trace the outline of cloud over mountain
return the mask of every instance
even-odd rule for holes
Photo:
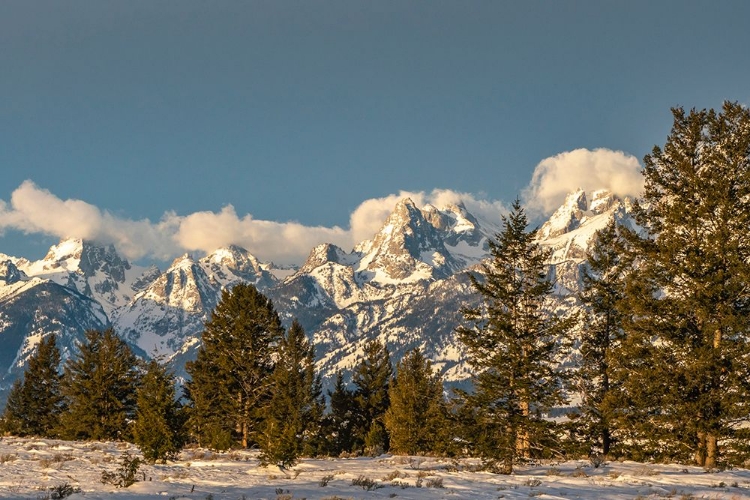
[[[542,160],[536,167],[529,185],[523,192],[522,198],[529,210],[544,215],[549,215],[563,202],[567,194],[578,188],[588,192],[599,189],[606,189],[619,196],[639,196],[643,188],[642,168],[637,158],[627,153],[602,148],[591,150],[581,148],[572,151],[564,152]]]
[[[409,197],[420,207],[428,203],[440,207],[450,204],[464,203],[471,212],[497,223],[507,210],[503,203],[466,193],[437,189],[429,193],[404,191],[383,197],[366,200],[357,207],[350,216],[350,228],[315,226],[307,226],[298,222],[280,222],[255,219],[249,214],[239,216],[231,204],[217,212],[203,211],[185,215],[167,212],[156,223],[147,219],[133,220],[118,216],[84,201],[75,199],[63,200],[28,179],[14,190],[9,203],[0,200],[0,231],[10,229],[59,237],[76,237],[108,244],[112,242],[123,255],[135,260],[145,257],[167,260],[187,251],[210,252],[219,247],[234,244],[243,246],[263,261],[272,258],[279,264],[301,263],[307,256],[309,249],[320,243],[333,243],[347,249],[351,248],[358,242],[374,235],[400,199]]]

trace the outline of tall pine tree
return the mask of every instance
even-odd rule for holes
[[[19,436],[38,436],[47,437],[51,436],[63,409],[63,402],[60,385],[60,353],[56,346],[56,339],[53,334],[41,340],[36,352],[29,360],[28,366],[22,378],[15,382],[10,392],[2,420],[4,431]]]
[[[626,328],[630,340],[628,357],[634,360],[629,384],[630,392],[639,396],[641,406],[649,409],[647,435],[642,435],[644,442],[660,438],[653,448],[668,449],[673,458],[686,458],[685,450],[690,450],[699,466],[714,467],[721,459],[720,441],[733,438],[736,421],[748,416],[747,402],[750,397],[750,242],[746,235],[750,224],[750,111],[739,104],[726,102],[721,111],[673,109],[674,124],[663,148],[656,147],[645,159],[644,209],[637,214],[637,222],[646,230],[647,236],[630,235],[640,267],[628,282],[628,306],[634,313]]]
[[[330,410],[325,416],[323,422],[323,431],[326,437],[326,453],[331,456],[339,456],[343,453],[351,453],[354,446],[354,429],[356,417],[356,406],[353,391],[347,388],[342,371],[336,373],[335,383],[332,391],[328,391],[330,406]]]
[[[405,355],[398,363],[395,377],[389,391],[390,406],[385,415],[385,426],[390,438],[390,452],[410,455],[445,452],[447,445],[447,410],[443,395],[443,384],[442,377],[433,371],[431,362],[425,358],[419,349],[414,349]]]
[[[472,284],[482,298],[482,306],[463,310],[468,326],[460,326],[457,330],[470,355],[470,361],[477,373],[474,377],[474,393],[468,396],[468,403],[479,420],[477,427],[482,433],[474,437],[475,445],[490,469],[510,474],[517,459],[528,459],[543,452],[544,442],[554,437],[549,429],[552,423],[542,417],[549,409],[564,402],[562,374],[555,369],[555,357],[563,341],[568,338],[571,321],[558,318],[547,306],[553,285],[547,276],[546,261],[550,255],[535,242],[536,230],[527,231],[528,220],[517,199],[509,215],[503,218],[503,231],[497,235],[497,242],[490,241],[491,260],[483,265],[483,279],[470,274]]]
[[[118,440],[130,439],[129,423],[134,419],[136,406],[136,392],[139,376],[136,358],[125,342],[116,335],[111,328],[104,331],[90,330],[85,333],[85,341],[79,345],[79,354],[66,363],[62,380],[62,391],[68,409],[61,415],[60,426],[61,435],[66,439]]]
[[[172,459],[178,454],[185,442],[184,422],[180,404],[176,399],[175,381],[174,377],[158,359],[152,359],[147,365],[146,369],[136,395],[137,401],[136,417],[133,429],[134,442],[140,448],[144,458],[152,463],[158,461],[165,463],[167,459]]]
[[[581,416],[577,423],[579,432],[583,435],[590,448],[588,453],[601,453],[605,456],[609,455],[613,440],[613,423],[617,406],[618,395],[621,384],[617,376],[618,356],[623,339],[622,316],[625,277],[630,268],[624,249],[624,243],[619,235],[616,222],[614,218],[606,227],[599,231],[587,255],[587,263],[582,275],[583,287],[580,297],[587,310],[583,317],[580,351],[581,359],[577,374],[578,388],[582,397],[580,406]]]
[[[278,350],[278,359],[271,379],[272,393],[266,410],[260,438],[261,462],[287,467],[294,465],[310,441],[317,436],[324,403],[321,399],[320,381],[314,371],[314,348],[296,319],[280,342]]]
[[[386,346],[377,340],[371,340],[364,345],[364,356],[353,372],[352,380],[355,387],[354,396],[355,408],[354,429],[353,433],[355,442],[354,446],[360,450],[375,453],[389,450],[388,438],[383,419],[384,415],[390,404],[388,392],[393,371],[388,350]]]
[[[283,335],[280,319],[270,300],[250,284],[239,284],[230,290],[223,290],[221,300],[206,323],[202,336],[202,345],[195,361],[186,366],[191,379],[187,385],[187,395],[191,402],[188,425],[200,444],[218,449],[226,449],[236,442],[245,448],[258,441],[256,435],[260,430],[268,402],[271,397],[271,376],[278,345]]]

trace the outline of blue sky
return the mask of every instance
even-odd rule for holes
[[[283,261],[299,261],[316,241],[327,238],[343,245],[367,231],[403,191],[424,197],[424,202],[447,198],[443,190],[465,194],[489,213],[503,208],[519,195],[544,192],[528,187],[544,159],[558,158],[564,187],[583,185],[643,157],[656,144],[663,144],[671,124],[670,106],[717,107],[726,99],[750,103],[750,2],[470,1],[122,1],[8,1],[0,5],[0,253],[39,257],[61,236],[91,237],[114,242],[132,258],[165,260],[185,251],[207,251],[212,242],[235,239],[266,259],[284,246]],[[592,177],[569,151],[599,148],[626,153]],[[588,159],[595,169],[613,155]],[[355,214],[370,221],[355,232]]]

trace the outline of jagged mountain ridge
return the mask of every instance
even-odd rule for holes
[[[429,205],[418,208],[410,199],[399,202],[378,233],[349,252],[330,244],[315,246],[305,263],[293,274],[277,272],[271,264],[263,264],[241,247],[231,246],[196,260],[188,254],[176,259],[166,271],[135,266],[118,256],[116,249],[78,240],[65,240],[52,247],[45,259],[35,262],[0,255],[0,273],[7,277],[0,285],[0,296],[18,296],[31,303],[40,300],[41,284],[54,290],[53,296],[81,302],[81,315],[98,321],[81,321],[64,316],[44,329],[25,332],[26,338],[50,334],[78,338],[86,328],[102,328],[110,325],[145,358],[155,354],[171,356],[177,373],[182,375],[184,362],[193,358],[200,343],[201,328],[220,298],[221,290],[240,282],[253,283],[273,300],[285,323],[296,317],[317,343],[318,366],[326,378],[355,364],[364,342],[375,337],[387,343],[395,361],[415,346],[423,349],[450,382],[459,383],[469,377],[464,351],[453,334],[462,308],[477,301],[465,271],[473,268],[488,254],[488,239],[500,229],[473,216],[461,204],[439,208]],[[573,192],[539,231],[540,243],[552,249],[551,274],[556,278],[559,310],[566,311],[577,306],[571,294],[580,287],[580,267],[593,234],[613,217],[628,224],[630,204],[602,191],[591,193],[591,203],[583,191]],[[27,341],[6,342],[6,329],[0,328],[2,351],[14,351],[15,369],[4,364],[11,356],[0,357],[0,370],[5,388],[23,365],[20,345]],[[0,301],[0,319],[18,314]],[[64,325],[69,322],[79,325],[71,329]],[[12,331],[21,332],[16,321]]]

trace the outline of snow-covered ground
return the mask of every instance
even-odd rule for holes
[[[77,442],[12,438],[0,438],[0,498],[31,499],[56,498],[52,493],[64,490],[63,484],[78,490],[66,498],[73,500],[167,498],[205,500],[269,499],[273,500],[312,499],[495,499],[499,498],[592,499],[672,498],[683,499],[735,499],[750,498],[750,471],[744,469],[707,473],[701,468],[685,466],[611,462],[595,468],[587,461],[573,461],[522,467],[511,477],[476,471],[476,461],[394,456],[347,459],[306,459],[293,469],[285,471],[258,466],[257,452],[246,451],[217,454],[197,449],[184,451],[178,460],[164,465],[142,465],[138,475],[140,480],[127,489],[101,483],[102,471],[116,472],[121,465],[121,456],[127,452],[138,456],[137,449],[125,443]]]

